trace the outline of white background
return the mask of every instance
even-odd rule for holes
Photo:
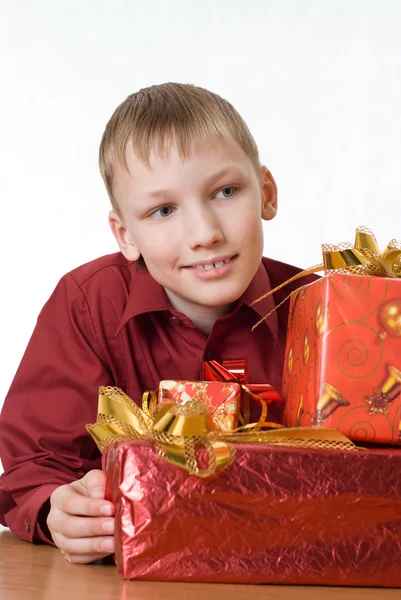
[[[280,215],[265,227],[265,254],[304,267],[320,262],[320,242],[352,240],[355,226],[362,224],[373,227],[382,246],[392,237],[401,237],[401,1],[393,0],[205,0],[0,0],[0,91],[1,305],[0,318],[1,354],[0,401],[1,405],[33,328],[37,314],[61,276],[71,268],[117,249],[107,223],[108,199],[97,169],[97,149],[103,129],[114,108],[129,94],[142,87],[167,81],[191,82],[211,89],[230,100],[244,116],[259,144],[262,158],[276,177],[280,194]]]

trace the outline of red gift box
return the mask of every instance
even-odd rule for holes
[[[116,506],[115,557],[119,572],[124,578],[140,580],[244,583],[298,584],[401,587],[401,454],[398,449],[375,449],[363,451],[343,451],[299,449],[250,444],[237,444],[235,463],[205,480],[193,476],[159,458],[152,443],[140,441],[111,445],[102,459],[107,476],[107,496]]]
[[[236,383],[208,382],[204,381],[193,382],[185,381],[165,380],[160,382],[158,390],[158,404],[173,402],[184,404],[197,402],[206,405],[216,427],[219,431],[224,432],[232,431],[238,427],[240,414],[241,396],[241,386]]]
[[[266,419],[268,405],[274,402],[281,402],[281,398],[277,391],[269,384],[249,384],[248,364],[246,359],[237,359],[235,360],[227,360],[220,364],[216,361],[208,361],[203,363],[202,374],[203,381],[187,381],[165,380],[161,381],[158,390],[158,403],[176,402],[180,404],[184,404],[197,402],[206,405],[218,430],[222,432],[232,431],[240,425],[249,424],[251,402],[258,404],[261,408],[261,422]]]
[[[315,425],[337,429],[350,438],[358,441],[397,444],[400,439],[401,395],[401,280],[348,274],[336,274],[330,273],[323,278],[291,294],[282,394],[285,404],[282,422],[288,426],[306,426]]]

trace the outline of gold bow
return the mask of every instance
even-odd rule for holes
[[[154,442],[159,456],[190,473],[199,477],[207,477],[232,463],[235,455],[233,443],[260,443],[309,448],[355,450],[356,446],[338,431],[320,428],[291,428],[268,431],[258,430],[224,434],[217,432],[206,407],[200,404],[185,406],[173,403],[161,404],[154,416],[141,410],[121,389],[113,387],[100,387],[97,423],[85,426],[102,453],[111,445],[118,442],[132,440],[146,440]],[[200,468],[197,449],[200,445],[205,449],[207,459],[205,467]]]
[[[89,424],[86,428],[102,453],[109,445],[122,441],[139,439],[153,441],[156,445],[157,453],[170,462],[200,477],[206,477],[232,462],[234,455],[232,448],[227,443],[219,441],[215,433],[215,427],[206,407],[200,404],[185,406],[173,403],[161,404],[155,411],[154,416],[141,410],[121,389],[113,387],[99,387],[99,394],[97,422],[93,425]],[[195,448],[200,445],[205,448],[207,456],[207,467],[200,469]]]
[[[393,238],[381,253],[375,237],[370,229],[361,226],[356,229],[355,241],[353,246],[349,241],[337,245],[327,244],[322,244],[323,263],[310,268],[299,273],[255,300],[249,305],[251,306],[272,295],[292,282],[311,274],[324,271],[326,275],[330,272],[374,276],[383,276],[401,278],[401,242]],[[284,300],[252,327],[252,331],[289,298],[291,293]]]
[[[342,272],[367,275],[397,277],[401,277],[401,242],[394,239],[390,241],[382,253],[380,251],[376,239],[371,230],[365,227],[357,227],[356,232],[354,246],[348,242],[337,245],[323,244],[322,247],[324,267],[325,273],[332,272]]]

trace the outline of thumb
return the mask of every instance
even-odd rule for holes
[[[86,490],[87,494],[90,498],[101,499],[105,498],[106,477],[105,473],[100,470],[91,470],[86,474],[82,480],[82,484]]]

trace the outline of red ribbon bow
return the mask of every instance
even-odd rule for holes
[[[250,416],[250,401],[252,399],[259,403],[263,409],[257,425],[261,426],[265,423],[267,415],[267,406],[274,402],[282,402],[282,399],[278,392],[269,384],[249,384],[248,362],[247,359],[230,359],[225,361],[221,364],[215,360],[205,361],[202,366],[202,379],[205,381],[219,381],[234,382],[240,384],[243,390],[243,415],[240,415],[240,421],[243,426],[249,424]]]

